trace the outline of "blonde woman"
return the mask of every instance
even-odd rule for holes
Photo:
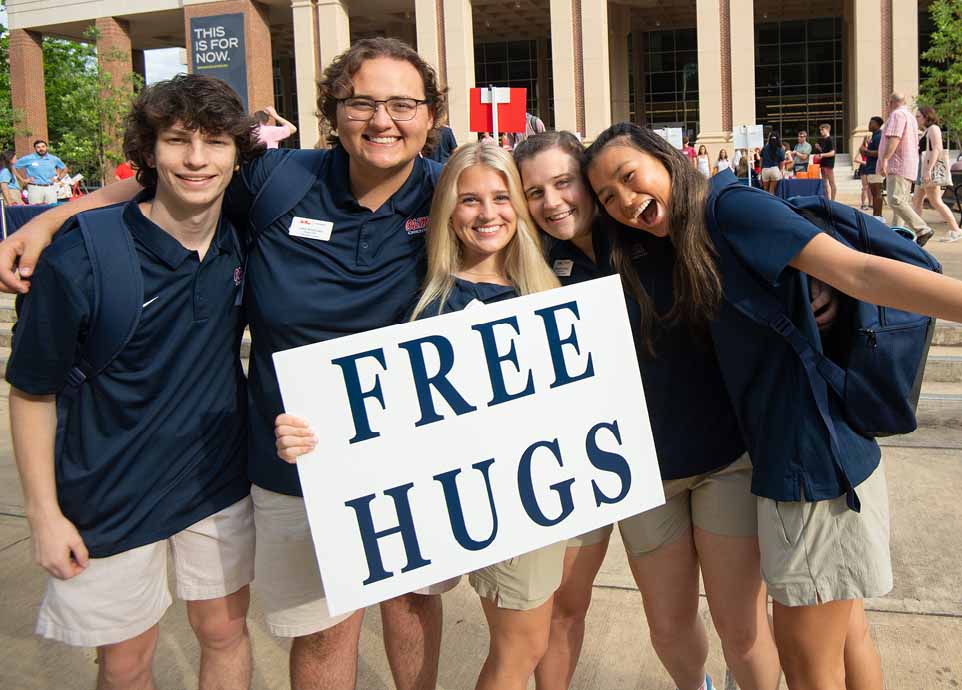
[[[412,312],[412,320],[460,310],[474,302],[490,303],[559,287],[559,281],[544,260],[536,228],[528,211],[519,175],[510,153],[495,144],[479,142],[460,145],[446,164],[435,188],[426,242],[428,263],[424,286]],[[469,574],[469,581],[479,595],[490,634],[489,652],[481,670],[476,686],[478,690],[523,690],[548,647],[554,594],[560,585],[567,542],[560,542]],[[280,457],[290,461],[313,448],[310,429],[288,414],[277,418],[277,444]]]
[[[412,320],[459,310],[474,300],[489,302],[559,287],[559,282],[544,260],[536,229],[528,213],[517,169],[509,152],[499,147],[483,143],[470,143],[458,148],[446,164],[436,187],[431,209],[427,241],[428,269],[423,289],[412,313]]]

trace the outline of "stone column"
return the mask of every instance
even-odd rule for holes
[[[581,32],[581,20],[580,11],[577,16],[573,8],[581,3],[577,0],[550,0],[551,39],[552,53],[552,69],[554,100],[555,129],[569,131],[583,134],[583,108],[581,112],[581,123],[579,127],[579,107],[583,104],[580,82],[581,73],[580,68],[580,45],[576,50],[575,33],[575,24],[577,23],[579,36]]]
[[[754,21],[753,0],[729,0],[730,69],[731,127],[756,123],[756,99],[754,49]]]
[[[44,85],[44,70],[41,34],[20,29],[15,29],[10,32],[9,43],[9,57],[11,76],[11,93],[14,112],[15,148],[19,157],[33,152],[32,143],[34,139],[48,139],[46,106]]]
[[[319,49],[320,69],[324,70],[333,60],[336,56],[347,50],[350,46],[350,25],[347,5],[341,0],[317,0],[317,38]]]
[[[918,98],[919,86],[918,4],[917,0],[892,0],[892,43],[891,47],[893,90],[906,96],[910,104]]]
[[[248,107],[251,111],[274,105],[271,38],[267,10],[265,6],[253,0],[223,0],[219,2],[200,2],[196,0],[184,0],[185,33],[187,37],[187,65],[192,65],[190,33],[190,18],[232,14],[242,14],[244,18],[245,47],[247,74]]]
[[[725,129],[723,121],[723,104],[730,103],[728,96],[729,88],[722,85],[724,76],[722,72],[722,36],[721,17],[723,1],[727,12],[728,0],[697,0],[697,38],[699,101],[699,131],[696,144],[708,146],[710,156],[716,155],[719,148],[727,145],[731,140],[731,131]],[[731,49],[726,45],[726,52]]]
[[[448,87],[449,125],[453,131],[458,142],[468,142],[471,138],[469,123],[469,90],[475,87],[475,72],[473,26],[473,12],[470,0],[443,0],[443,28],[446,83]]]
[[[850,7],[851,14],[849,18],[850,36],[849,60],[850,64],[847,100],[849,104],[849,151],[857,151],[864,137],[868,132],[867,124],[871,117],[877,115],[884,117],[883,102],[887,96],[883,91],[880,69],[882,53],[882,18],[879,0],[852,0]]]
[[[581,29],[583,81],[584,133],[587,141],[591,141],[612,123],[608,28],[608,0],[580,0],[581,10]]]
[[[630,8],[623,5],[610,4],[608,8],[609,36],[609,56],[611,103],[611,123],[628,121],[630,113],[629,92],[629,75],[628,40],[630,25]]]
[[[299,141],[301,148],[315,148],[319,142],[321,135],[320,122],[318,116],[316,83],[320,73],[318,68],[319,52],[316,29],[317,25],[316,4],[311,0],[293,0],[292,7],[294,42],[295,78],[297,86],[297,105]]]
[[[416,44],[417,51],[437,72],[442,85],[446,84],[446,75],[444,53],[444,45],[443,20],[444,10],[442,0],[415,0]]]

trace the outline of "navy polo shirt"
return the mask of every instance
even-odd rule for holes
[[[771,145],[767,144],[762,149],[762,168],[777,167],[785,160],[785,150],[780,146],[773,148]]]
[[[320,172],[312,189],[291,208],[280,199],[260,198],[257,203],[276,203],[282,215],[267,228],[259,228],[249,249],[245,301],[252,332],[252,352],[249,371],[249,475],[253,483],[268,490],[294,496],[302,495],[296,467],[277,458],[273,420],[284,410],[272,359],[275,352],[402,322],[420,286],[423,273],[424,238],[434,187],[441,164],[419,157],[403,186],[374,213],[358,203],[350,189],[347,153],[339,146],[315,152],[320,158]],[[270,151],[244,166],[230,185],[225,206],[237,221],[245,220],[251,204],[275,168],[279,174],[298,174],[278,167],[290,152]],[[295,216],[333,224],[328,240],[291,235],[290,230]]]
[[[636,350],[662,478],[666,480],[685,478],[713,471],[730,464],[745,452],[745,445],[721,373],[716,355],[706,334],[693,334],[684,324],[656,325],[653,357],[639,341]],[[674,302],[672,276],[676,255],[669,240],[657,238],[636,230],[619,228],[614,231],[631,233],[633,241],[632,262],[643,288],[652,299],[657,312],[662,315],[669,312]],[[565,285],[603,276],[606,271],[598,267],[573,244],[567,241],[557,243],[550,251],[549,262],[557,273],[566,273],[571,265],[570,276],[558,276]],[[596,254],[607,266],[607,242],[603,241],[604,229],[596,228],[594,246]],[[629,296],[627,300],[633,331],[638,332],[638,304]]]
[[[776,500],[789,501],[806,500],[834,499],[865,480],[879,464],[880,450],[874,440],[862,436],[850,427],[834,394],[828,395],[841,458],[836,464],[830,449],[830,436],[819,415],[805,369],[787,341],[767,327],[760,326],[724,302],[719,317],[713,325],[713,336],[726,382],[747,441],[754,468],[752,489],[755,494]],[[822,342],[811,309],[807,277],[788,264],[820,231],[779,199],[761,191],[742,187],[723,196],[716,207],[718,226],[714,241],[727,241],[741,264],[784,305],[795,326],[819,349]],[[734,176],[721,174],[712,178],[711,204],[722,187],[738,183]],[[720,265],[724,279],[739,268]]]
[[[514,286],[507,286],[489,283],[475,283],[456,277],[453,286],[443,303],[438,300],[434,300],[419,314],[418,319],[428,318],[434,316],[461,311],[474,302],[489,304],[506,300],[518,296]]]
[[[881,128],[873,132],[866,148],[870,151],[878,152],[882,135],[882,131]],[[877,155],[873,157],[866,156],[864,165],[863,174],[877,174],[877,168],[878,159]]]
[[[244,321],[236,301],[242,261],[230,222],[222,220],[203,260],[141,214],[136,199],[117,211],[117,220],[124,223],[132,236],[142,267],[145,305],[130,342],[102,373],[83,384],[68,411],[62,451],[55,461],[58,498],[63,514],[75,524],[92,557],[105,557],[166,538],[242,499],[250,492],[246,474],[246,416],[244,382],[239,353]],[[69,221],[39,261],[27,298],[18,300],[19,316],[6,378],[14,387],[33,395],[52,395],[62,391],[91,321],[94,274],[77,221]]]

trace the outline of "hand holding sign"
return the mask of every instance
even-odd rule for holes
[[[288,414],[282,414],[275,419],[275,427],[276,447],[280,458],[289,463],[295,463],[299,457],[313,451],[317,444],[317,438],[313,431],[304,420],[298,418]]]
[[[316,449],[298,460],[298,468],[330,612],[336,616],[595,529],[663,503],[662,487],[620,281],[611,277],[274,354],[286,410],[322,432]]]

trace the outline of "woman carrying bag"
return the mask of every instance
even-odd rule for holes
[[[941,239],[942,242],[954,242],[962,239],[962,232],[951,211],[942,200],[943,188],[952,185],[951,168],[947,150],[943,146],[943,141],[939,117],[931,106],[922,106],[916,114],[920,129],[924,129],[921,148],[920,174],[912,200],[912,208],[921,216],[924,200],[928,199],[930,205],[950,227],[947,236]]]

